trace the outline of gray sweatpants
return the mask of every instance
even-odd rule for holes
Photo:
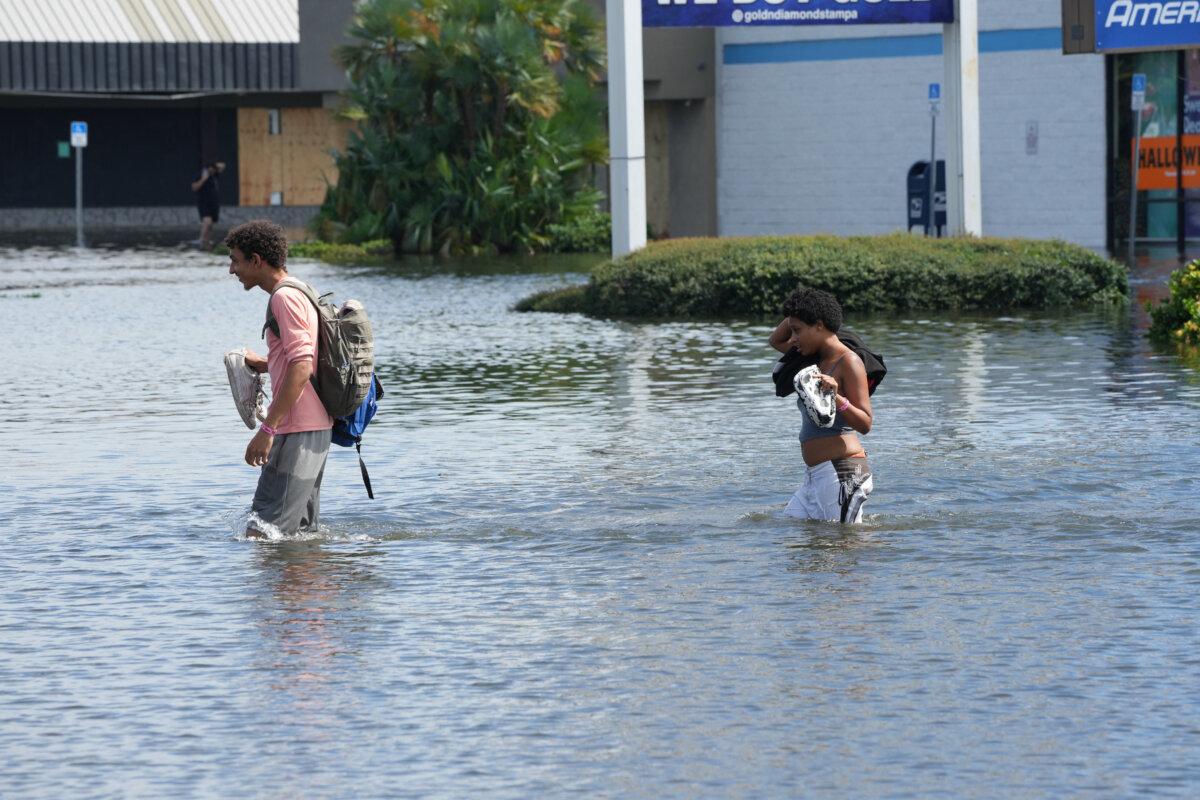
[[[301,531],[315,531],[319,524],[319,496],[324,468],[331,441],[331,429],[279,434],[274,439],[267,463],[262,469],[251,509],[261,520],[275,526],[286,536]]]

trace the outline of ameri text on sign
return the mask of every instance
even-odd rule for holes
[[[1200,0],[1168,0],[1164,2],[1149,2],[1145,0],[1095,0],[1096,51],[1169,49],[1200,44]]]

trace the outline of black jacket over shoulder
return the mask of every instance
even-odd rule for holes
[[[792,348],[778,360],[773,370],[772,376],[777,397],[785,397],[795,392],[794,379],[798,372],[808,366],[817,364],[819,359],[816,355],[806,356],[800,353],[796,348]],[[858,355],[863,362],[866,371],[869,395],[873,395],[877,387],[888,372],[882,356],[870,350],[860,336],[844,328],[837,335],[839,340]]]

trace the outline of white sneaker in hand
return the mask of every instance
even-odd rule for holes
[[[797,404],[819,428],[829,428],[833,426],[836,416],[836,393],[822,387],[819,377],[821,372],[815,364],[799,371],[793,380],[798,396]]]
[[[226,353],[224,360],[233,397],[240,416],[249,429],[254,429],[260,421],[265,420],[267,405],[261,374],[249,368],[246,364],[244,348]]]

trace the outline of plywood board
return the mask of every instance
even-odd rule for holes
[[[294,108],[283,110],[284,160],[284,196],[286,205],[317,205],[324,201],[327,183],[336,183],[337,173],[332,151],[344,148],[349,125],[324,108]]]
[[[271,136],[268,131],[268,109],[262,108],[239,109],[239,176],[242,206],[268,205],[272,192],[282,192],[284,206],[318,205],[324,200],[327,184],[337,182],[337,173],[332,151],[344,148],[351,125],[327,109],[319,108],[284,108],[280,110],[280,133]]]
[[[271,192],[282,190],[282,170],[280,137],[268,135],[268,110],[263,108],[239,108],[238,113],[238,151],[240,206],[260,206],[269,204]]]

